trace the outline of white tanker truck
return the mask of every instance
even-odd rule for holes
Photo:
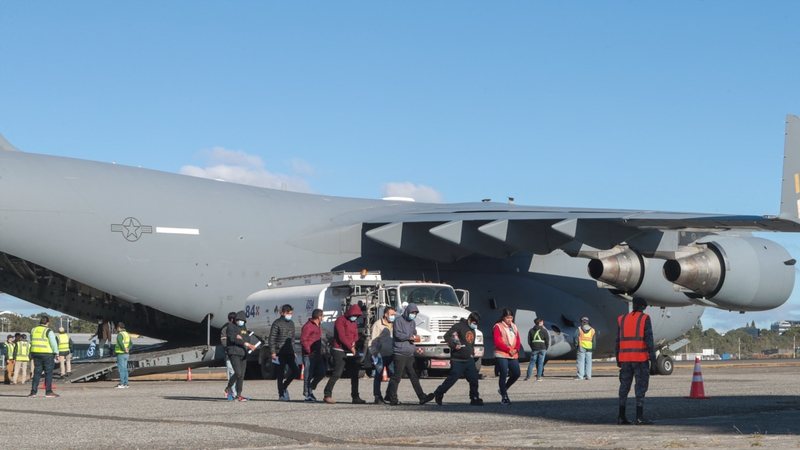
[[[298,357],[301,353],[299,343],[301,328],[311,316],[313,310],[318,308],[324,311],[322,327],[328,340],[332,339],[335,320],[354,303],[361,307],[364,316],[359,321],[360,349],[363,353],[364,343],[368,340],[372,324],[382,316],[386,306],[393,306],[400,315],[407,303],[415,303],[419,309],[415,322],[421,340],[417,345],[417,370],[438,369],[450,369],[450,350],[444,341],[444,333],[462,318],[468,317],[469,293],[446,284],[415,281],[383,280],[379,271],[346,272],[338,271],[270,279],[267,288],[247,297],[245,309],[248,329],[263,337],[266,344],[272,322],[280,317],[281,305],[288,304],[292,306],[296,332],[295,350]],[[263,378],[272,378],[274,369],[270,357],[271,348],[263,347],[257,357]],[[482,333],[478,331],[475,344],[476,363],[480,364],[484,346]]]

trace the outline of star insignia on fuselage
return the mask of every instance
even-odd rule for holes
[[[138,241],[144,233],[149,234],[153,232],[153,226],[142,225],[140,221],[133,217],[128,217],[123,220],[121,224],[111,224],[111,232],[119,232],[127,241],[132,242]]]

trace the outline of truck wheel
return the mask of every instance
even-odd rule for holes
[[[656,363],[656,370],[659,375],[672,375],[674,367],[673,360],[670,356],[662,355],[657,358]]]

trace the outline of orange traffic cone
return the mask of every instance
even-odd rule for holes
[[[187,376],[186,380],[187,382],[192,381],[192,371],[191,367],[188,367],[187,370]]]
[[[304,380],[304,364],[302,364],[301,363],[300,370],[299,380]]]
[[[706,397],[704,393],[704,386],[700,363],[700,357],[696,357],[691,387],[690,394],[687,398],[692,399],[707,399],[710,397]]]
[[[387,369],[384,365],[382,373],[382,377],[381,381],[384,382],[385,382],[389,381],[388,372],[387,373]]]

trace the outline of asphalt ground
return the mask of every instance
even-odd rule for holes
[[[31,386],[0,386],[0,448],[453,448],[800,448],[800,363],[794,360],[779,362],[703,363],[704,388],[709,400],[689,400],[693,363],[678,363],[672,376],[652,377],[646,403],[646,415],[657,422],[650,426],[616,426],[618,378],[613,364],[597,364],[591,381],[575,381],[571,364],[548,364],[543,382],[520,381],[510,389],[511,405],[500,405],[496,380],[488,367],[479,386],[486,406],[478,407],[468,405],[468,386],[462,379],[445,397],[443,405],[418,405],[408,380],[402,380],[399,393],[403,406],[349,404],[349,380],[340,380],[333,395],[341,402],[334,405],[302,403],[300,380],[289,387],[293,402],[278,402],[275,381],[247,380],[244,389],[251,402],[228,402],[222,397],[223,381],[132,381],[129,389],[115,389],[115,381],[56,385],[60,398],[26,398]],[[361,397],[371,401],[371,379],[361,381]],[[442,379],[422,379],[424,391],[432,392]],[[631,395],[628,411],[633,414],[633,399]]]

